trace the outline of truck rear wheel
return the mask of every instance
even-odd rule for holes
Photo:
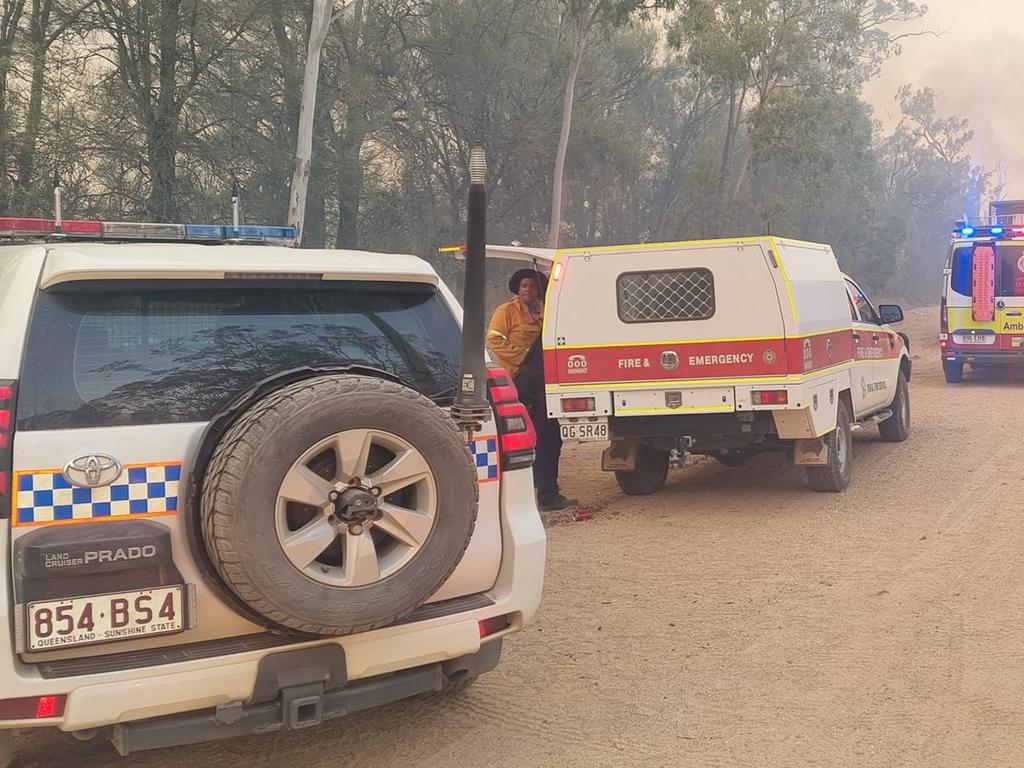
[[[635,469],[630,471],[615,471],[616,479],[622,491],[628,495],[650,495],[662,489],[666,481],[669,461],[669,452],[657,449],[652,446],[641,443],[637,449]]]
[[[852,441],[850,412],[845,400],[840,399],[837,410],[837,427],[824,439],[829,453],[827,465],[807,468],[808,479],[812,489],[818,492],[841,492],[848,487],[852,473]]]
[[[960,383],[963,378],[964,363],[944,360],[942,364],[944,376],[947,383]]]

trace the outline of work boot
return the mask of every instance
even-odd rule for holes
[[[577,506],[579,502],[577,499],[570,499],[560,494],[552,497],[543,497],[538,499],[538,509],[542,512],[547,512],[558,511]]]

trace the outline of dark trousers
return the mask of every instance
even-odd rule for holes
[[[532,407],[529,411],[537,436],[536,460],[533,467],[534,483],[540,502],[557,498],[560,494],[558,482],[558,469],[562,445],[558,421],[547,417],[545,407]]]

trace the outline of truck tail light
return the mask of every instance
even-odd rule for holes
[[[9,517],[12,506],[12,500],[15,490],[12,486],[13,482],[13,440],[15,421],[15,408],[16,382],[8,380],[0,381],[0,519],[5,519]]]
[[[784,405],[788,404],[788,394],[787,390],[766,390],[762,391],[752,391],[751,396],[753,405]]]
[[[0,699],[0,720],[17,720],[44,719],[62,717],[66,701],[66,694],[8,699]]]
[[[940,332],[939,337],[941,350],[947,348],[949,344],[948,317],[948,307],[946,298],[943,294],[940,301]]]
[[[527,409],[519,400],[518,392],[510,376],[502,367],[490,366],[487,371],[489,398],[496,412],[499,438],[499,449],[503,471],[526,468],[533,465],[536,455],[536,433]]]
[[[561,401],[561,406],[563,413],[592,412],[596,410],[596,402],[594,397],[578,397],[576,398],[563,398]]]

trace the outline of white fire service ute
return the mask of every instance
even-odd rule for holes
[[[830,246],[766,237],[742,239],[563,250],[556,253],[547,296],[544,340],[548,414],[560,420],[564,440],[611,441],[601,461],[628,494],[647,494],[662,488],[669,466],[681,464],[687,453],[709,455],[733,467],[764,451],[791,451],[797,464],[807,466],[811,486],[818,491],[842,491],[851,478],[851,432],[877,423],[884,441],[902,441],[908,437],[910,418],[908,383],[912,372],[906,339],[886,324],[902,320],[902,310],[893,304],[875,309],[855,282],[842,274]]]

